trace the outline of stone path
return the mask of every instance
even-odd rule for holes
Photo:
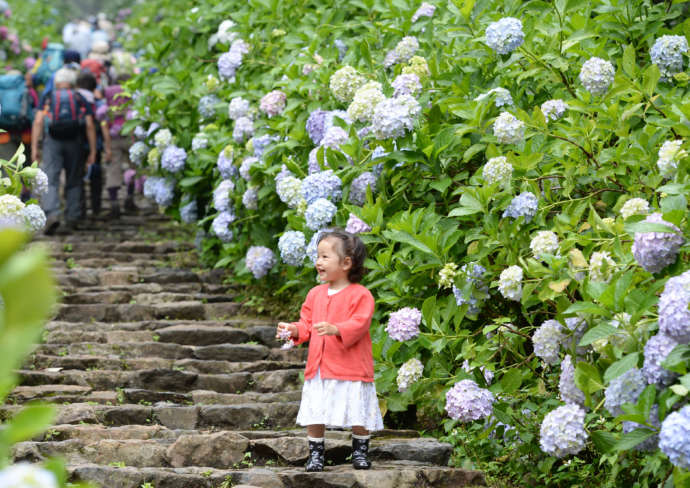
[[[56,455],[67,459],[72,480],[90,480],[106,488],[227,488],[240,485],[263,487],[371,488],[454,487],[484,484],[482,473],[445,467],[451,451],[450,446],[408,431],[382,431],[372,441],[373,470],[355,472],[349,463],[350,432],[327,433],[327,467],[324,473],[306,473],[303,468],[308,453],[304,430],[295,428],[306,349],[282,351],[274,339],[275,325],[271,320],[244,317],[233,297],[233,287],[223,284],[220,274],[195,270],[194,246],[167,238],[174,226],[158,215],[132,217],[87,229],[68,237],[46,239],[55,257],[55,271],[62,290],[62,303],[44,332],[44,340],[20,371],[22,380],[0,411],[0,419],[6,418],[32,399],[47,400],[60,406],[56,425],[39,438],[14,446],[14,460],[38,461]]]

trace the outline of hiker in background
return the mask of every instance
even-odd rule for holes
[[[21,144],[29,145],[31,138],[31,126],[34,116],[34,112],[38,104],[38,98],[31,84],[31,75],[26,76],[17,70],[13,70],[0,77],[0,124],[0,129],[7,131],[0,133],[0,158],[6,160],[11,159]],[[27,163],[31,161],[31,156],[26,149]]]
[[[129,167],[129,151],[130,143],[129,139],[121,134],[125,119],[124,105],[129,100],[122,95],[122,87],[118,84],[106,87],[104,91],[111,114],[110,134],[112,141],[112,160],[105,165],[106,177],[106,185],[111,205],[110,218],[120,218],[120,209],[118,199],[118,192],[124,181],[124,168]],[[138,209],[134,202],[134,180],[130,179],[127,188],[127,196],[123,207],[126,212],[136,212]],[[127,77],[122,75],[117,82],[125,81]]]
[[[33,85],[39,94],[43,92],[46,86],[52,79],[54,73],[64,65],[64,48],[62,44],[56,43],[49,43],[44,39],[44,45],[41,56],[34,64],[31,70],[33,78]]]
[[[82,180],[84,173],[84,162],[83,139],[85,126],[89,150],[86,159],[86,166],[92,165],[96,158],[96,135],[93,114],[88,103],[75,89],[77,74],[74,70],[62,68],[56,72],[54,79],[55,88],[44,95],[42,110],[37,112],[32,129],[32,151],[41,162],[41,167],[48,176],[49,186],[47,195],[43,198],[42,205],[47,217],[45,232],[49,236],[57,231],[60,224],[60,209],[59,184],[61,172],[64,168],[66,174],[65,191],[66,205],[65,224],[60,233],[69,234],[75,229],[81,216],[81,200]],[[43,132],[43,141],[42,150],[39,155],[38,139]]]
[[[75,70],[76,70],[75,75],[80,71],[81,56],[78,51],[67,49],[62,52],[63,61],[63,65],[60,67],[70,67]],[[49,80],[46,84],[43,93],[42,92],[40,103],[42,107],[45,103],[46,94],[53,90],[55,73],[53,73]]]

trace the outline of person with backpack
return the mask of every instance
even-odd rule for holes
[[[60,211],[59,182],[61,172],[64,168],[66,174],[65,191],[66,205],[64,230],[60,229],[62,234],[69,234],[75,229],[81,216],[81,194],[83,186],[84,162],[83,139],[85,134],[89,147],[86,163],[87,167],[95,163],[96,155],[96,135],[93,112],[86,100],[75,89],[77,73],[72,69],[62,68],[56,72],[54,79],[54,89],[44,95],[45,100],[42,110],[37,112],[32,129],[32,151],[41,164],[43,171],[48,175],[49,187],[47,194],[42,200],[42,205],[47,217],[45,232],[49,236],[56,232],[60,223]],[[42,152],[39,154],[38,139],[43,132]]]
[[[0,133],[0,159],[9,160],[15,154],[21,143],[28,144],[30,140],[30,130],[34,115],[34,111],[38,104],[38,98],[31,85],[31,79],[17,70],[13,70],[0,77],[0,129],[7,131]],[[27,153],[27,160],[30,161],[30,157]]]
[[[106,165],[106,185],[111,203],[111,211],[109,215],[112,218],[119,218],[120,214],[118,199],[118,192],[124,181],[124,169],[130,166],[129,155],[130,140],[120,133],[125,122],[125,104],[130,100],[123,94],[121,84],[107,86],[104,91],[108,106],[111,112],[110,132],[112,143],[112,161]],[[124,204],[124,211],[134,214],[138,209],[134,202],[135,180],[130,178],[127,185],[127,194]],[[122,76],[116,80],[118,83],[126,81],[127,76]]]

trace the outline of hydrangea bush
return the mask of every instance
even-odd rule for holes
[[[439,3],[367,1],[317,9],[300,2],[252,2],[221,12],[215,0],[201,0],[195,12],[182,11],[172,0],[154,0],[138,7],[141,15],[161,15],[161,23],[134,38],[139,45],[152,45],[141,64],[158,67],[158,74],[134,77],[126,86],[143,94],[132,104],[139,116],[127,122],[126,129],[157,127],[142,142],[151,149],[141,166],[154,177],[174,178],[177,183],[167,212],[176,216],[191,196],[197,203],[203,257],[209,264],[228,268],[238,281],[266,284],[267,294],[304,296],[315,280],[307,246],[324,226],[347,226],[367,243],[369,271],[363,282],[377,298],[372,330],[377,387],[387,422],[396,422],[398,412],[416,413],[418,426],[455,444],[454,463],[495,471],[522,487],[528,475],[536,485],[565,486],[583,484],[655,486],[688,478],[677,427],[656,439],[666,420],[681,411],[690,397],[685,278],[690,255],[687,196],[690,191],[688,142],[687,4],[674,2],[501,2],[494,0]],[[184,166],[174,174],[159,167],[161,155],[171,143],[187,151]],[[200,99],[213,93],[229,107],[202,121],[195,115]],[[272,250],[276,263],[263,265],[251,247]],[[615,380],[636,369],[644,382],[635,386]],[[235,24],[222,30],[229,42],[208,43],[229,17]],[[473,412],[458,392],[471,392],[479,399]],[[192,148],[192,138],[205,133],[208,146]],[[618,389],[625,401],[617,405],[606,400]],[[488,385],[479,366],[496,375]],[[209,75],[221,81],[211,89],[207,83]],[[230,208],[234,219],[218,217]],[[214,189],[225,183],[214,204]]]

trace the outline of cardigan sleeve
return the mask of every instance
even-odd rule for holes
[[[375,304],[373,297],[369,291],[365,289],[355,299],[350,312],[349,317],[347,320],[332,324],[338,328],[342,342],[345,347],[350,347],[355,344],[367,334],[368,335]]]
[[[312,328],[312,319],[314,296],[314,289],[309,291],[309,292],[301,309],[299,322],[294,323],[298,328],[298,339],[294,341],[296,345],[309,341],[310,339]]]

